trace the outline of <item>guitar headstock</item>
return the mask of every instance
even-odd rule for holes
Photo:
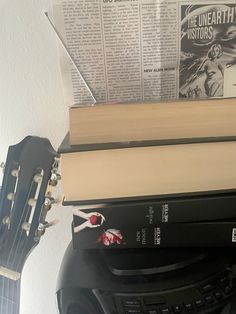
[[[58,174],[58,167],[59,157],[47,139],[32,136],[28,136],[18,144],[9,147],[7,158],[3,171],[4,172],[0,196],[0,269],[8,269],[14,272],[21,272],[26,258],[30,252],[38,243],[46,228],[54,224],[54,222],[50,223],[45,222],[48,211],[55,201],[52,196],[52,190],[60,178]]]

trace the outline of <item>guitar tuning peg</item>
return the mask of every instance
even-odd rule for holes
[[[1,162],[0,165],[0,167],[3,173],[4,173],[4,171],[6,164],[5,162]]]
[[[60,220],[56,219],[50,222],[40,223],[38,227],[39,232],[40,231],[43,231],[50,227],[54,226],[60,222],[58,221]]]
[[[46,210],[49,211],[51,209],[52,205],[57,204],[59,204],[61,200],[57,198],[55,198],[51,196],[46,196],[44,203],[44,205],[43,205]]]
[[[37,230],[36,231],[34,239],[35,242],[39,242],[42,235],[44,235],[45,232],[47,228],[54,226],[59,223],[59,220],[56,219],[50,222],[46,222],[46,221],[42,223],[40,223]]]
[[[44,207],[46,210],[50,210],[53,204],[55,204],[56,201],[55,198],[51,197],[52,196],[47,196],[45,199],[44,203]]]
[[[60,155],[58,154],[59,155],[55,156],[53,165],[53,169],[58,169],[60,160]]]
[[[52,186],[56,186],[59,180],[61,180],[61,175],[56,172],[53,172],[49,181],[49,184]]]

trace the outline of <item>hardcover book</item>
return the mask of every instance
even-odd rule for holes
[[[173,197],[154,200],[115,204],[105,204],[98,206],[86,205],[88,206],[76,206],[73,210],[75,224],[81,226],[81,228],[86,229],[98,224],[90,220],[99,217],[102,226],[105,223],[106,227],[119,226],[126,228],[133,228],[139,225],[156,225],[160,223],[183,223],[206,222],[230,220],[236,220],[236,193],[224,193],[226,194],[199,196]]]
[[[77,207],[73,209],[73,240],[75,248],[118,247],[122,246],[130,248],[143,247],[177,247],[231,246],[235,246],[236,236],[235,222],[236,218],[236,194],[226,194],[215,196],[199,197],[177,198],[162,200],[151,201],[112,205],[82,209]]]
[[[224,98],[226,99],[204,100],[196,100],[188,101],[184,100],[171,102],[147,103],[99,104],[95,106],[79,106],[71,107],[69,111],[70,119],[70,145],[78,145],[119,142],[134,141],[142,141],[207,137],[228,136],[232,136],[236,134],[236,99],[232,98]]]
[[[67,141],[67,147],[63,144],[60,149],[61,157],[62,188],[65,196],[64,205],[78,204],[87,204],[108,203],[145,199],[154,199],[158,197],[197,195],[216,193],[234,192],[236,184],[236,143],[235,138],[203,139],[192,139],[188,141],[176,141],[154,142],[147,144],[139,142],[140,146],[121,143],[113,147],[97,145],[96,149],[92,147],[69,146]]]
[[[80,229],[81,225],[77,225],[76,218],[74,221],[73,226],[73,245],[75,249],[111,248],[162,248],[201,247],[236,247],[236,222],[224,222],[190,223],[180,223],[166,224],[160,223],[152,226],[143,224],[132,228],[126,228],[122,225],[118,226],[115,222],[112,226],[106,226],[106,223],[102,224],[103,218],[94,216],[90,217],[92,228],[87,230]]]

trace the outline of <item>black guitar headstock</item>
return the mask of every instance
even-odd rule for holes
[[[18,144],[9,147],[7,158],[4,168],[4,173],[0,195],[0,274],[14,277],[17,274],[21,273],[26,258],[30,252],[38,243],[46,228],[54,224],[54,222],[48,224],[46,221],[47,212],[55,201],[52,196],[52,189],[60,178],[57,172],[58,168],[59,157],[47,139],[32,136],[28,136]]]

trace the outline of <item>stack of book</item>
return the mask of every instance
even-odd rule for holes
[[[236,99],[216,99],[197,101],[181,101],[161,103],[129,104],[102,104],[94,106],[79,106],[70,108],[70,130],[59,150],[61,154],[61,169],[63,181],[64,205],[74,205],[73,240],[74,248],[125,248],[231,246],[236,246]]]

